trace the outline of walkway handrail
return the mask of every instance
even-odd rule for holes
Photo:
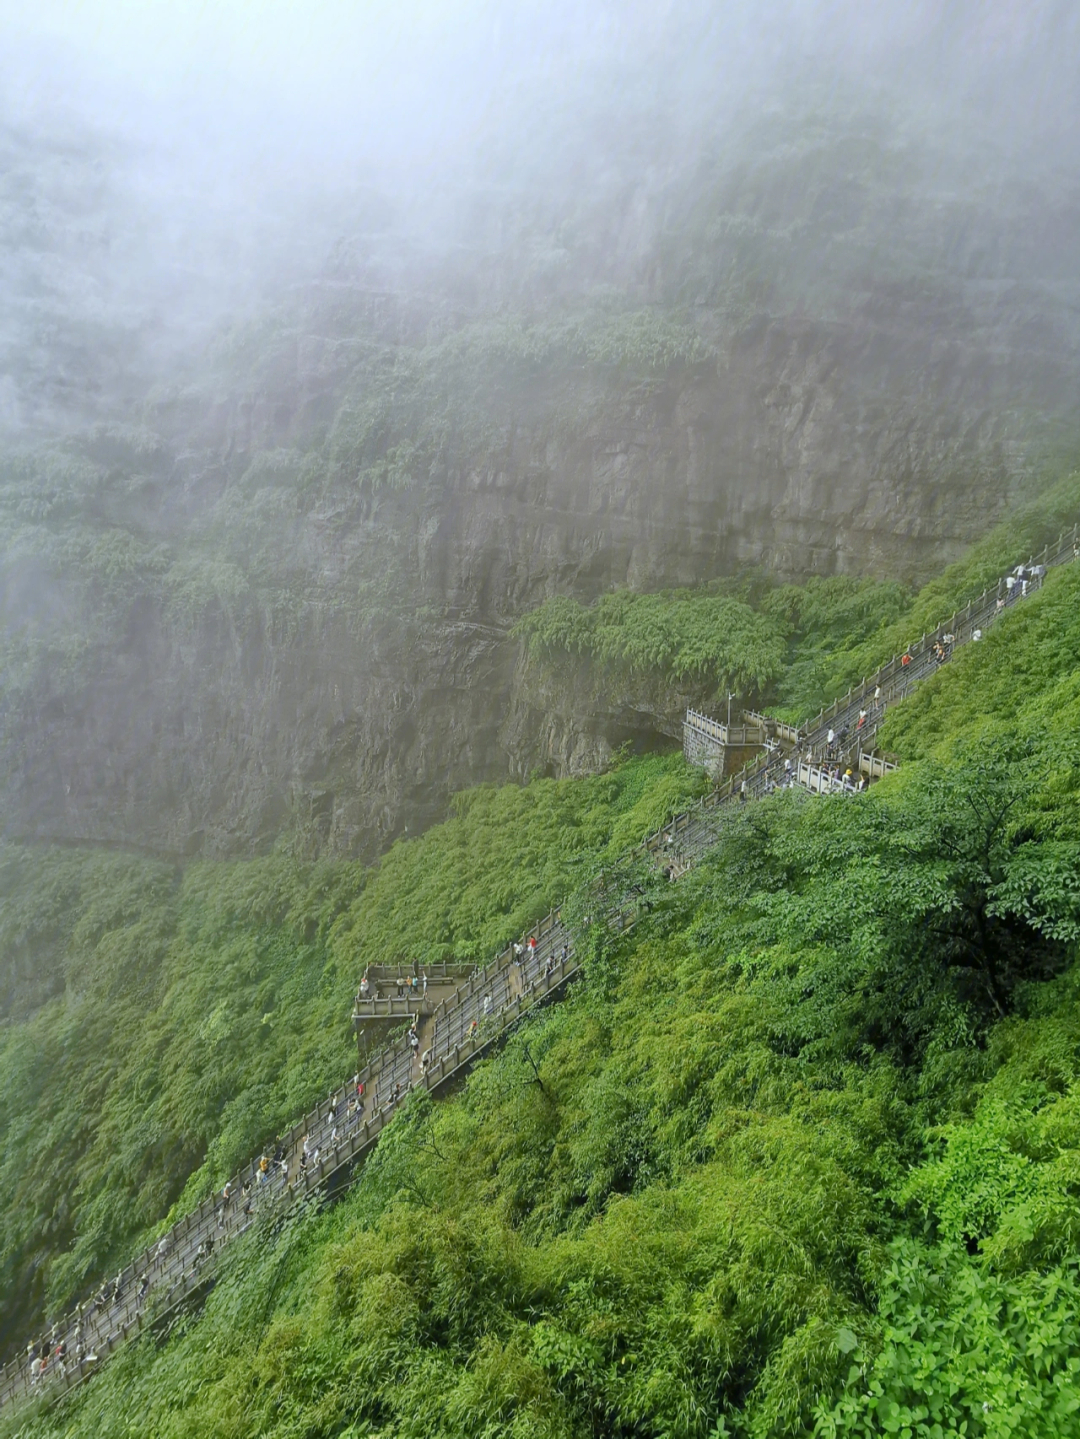
[[[1024,597],[1020,583],[1010,593],[1003,576],[992,589],[988,589],[887,662],[874,674],[804,724],[796,727],[800,745],[806,744],[815,750],[822,748],[828,729],[857,724],[860,712],[876,704],[880,710],[871,724],[862,726],[861,738],[864,743],[876,731],[888,704],[902,700],[920,680],[937,669],[941,661],[933,653],[934,645],[943,645],[948,660],[957,647],[972,641],[976,634],[987,628],[1007,609]],[[783,755],[775,754],[751,761],[728,778],[705,798],[704,805],[720,805],[745,792],[748,798],[757,797],[783,775]],[[1038,565],[1047,570],[1080,558],[1080,523],[1028,559],[1024,570],[1034,571]],[[674,817],[645,840],[646,848],[655,854],[662,848],[662,837],[678,817]],[[1042,585],[1042,575],[1027,583],[1037,589]]]

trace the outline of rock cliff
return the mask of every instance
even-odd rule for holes
[[[729,156],[685,160],[603,199],[605,245],[579,211],[558,228],[558,202],[532,223],[562,258],[531,269],[476,245],[411,276],[384,263],[392,236],[338,248],[321,279],[124,409],[123,419],[5,468],[2,734],[4,831],[10,835],[142,845],[173,854],[250,852],[280,842],[369,854],[442,814],[448,794],[472,783],[594,767],[617,745],[674,737],[683,694],[597,695],[584,675],[563,694],[536,684],[508,631],[517,617],[554,593],[588,600],[616,585],[646,590],[697,583],[755,565],[784,578],[846,572],[921,580],[950,560],[1073,452],[1080,363],[1080,299],[1072,259],[1080,245],[1080,191],[1047,172],[1003,200],[933,149],[851,118],[811,143],[791,118]]]

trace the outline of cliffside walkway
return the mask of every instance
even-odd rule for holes
[[[809,772],[839,766],[877,779],[888,764],[872,743],[888,709],[908,696],[919,682],[936,672],[963,645],[978,640],[1003,613],[1040,587],[1048,570],[1080,557],[1080,526],[1076,526],[1027,562],[1024,568],[1033,577],[1010,587],[1007,576],[990,588],[846,694],[805,724],[794,727],[749,710],[742,718],[757,727],[769,752],[730,777],[701,803],[706,809],[740,797],[759,798],[786,781],[785,760],[802,759],[806,787],[816,791],[820,782],[811,780]],[[690,711],[685,725],[697,729],[698,715]],[[702,731],[715,739],[715,731]]]
[[[510,947],[433,1006],[403,1003],[400,1018],[416,1017],[418,1043],[403,1038],[379,1051],[363,1069],[231,1180],[227,1201],[219,1190],[139,1255],[91,1301],[60,1319],[40,1341],[0,1370],[0,1405],[45,1391],[58,1397],[94,1372],[112,1351],[146,1327],[157,1326],[212,1279],[217,1254],[262,1215],[280,1213],[312,1192],[339,1183],[372,1150],[401,1103],[417,1088],[436,1094],[449,1088],[529,1010],[562,990],[579,971],[573,936],[556,908],[528,933],[536,946]],[[644,851],[676,878],[713,845],[740,805],[790,783],[819,794],[836,790],[835,764],[844,764],[874,780],[892,765],[871,746],[885,713],[965,644],[976,640],[1025,591],[1002,580],[806,724],[795,728],[752,713],[744,718],[770,746],[765,754],[644,841]],[[1080,557],[1080,526],[1028,562],[1035,575],[1025,589],[1038,588],[1047,569]],[[624,896],[606,903],[604,921],[620,930],[633,922],[633,899]],[[363,1108],[352,1111],[358,1085],[363,1087]],[[719,723],[702,716],[710,739]],[[42,1373],[38,1367],[42,1351],[50,1355]]]

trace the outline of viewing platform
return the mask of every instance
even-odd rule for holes
[[[683,725],[683,752],[688,763],[705,768],[719,777],[744,764],[767,744],[767,736],[765,728],[758,718],[745,716],[740,724],[724,723],[689,707]]]
[[[354,1000],[352,1022],[357,1041],[361,1063],[365,1063],[369,1055],[383,1046],[392,1032],[402,1025],[433,1014],[437,1008],[473,976],[478,967],[470,962],[442,961],[426,964],[411,960],[400,965],[371,965],[365,973],[367,993],[363,992],[364,980]]]

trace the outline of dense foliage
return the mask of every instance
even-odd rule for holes
[[[558,669],[567,657],[590,659],[601,684],[607,675],[652,678],[675,684],[689,680],[706,681],[720,697],[732,690],[746,703],[772,700],[801,718],[818,707],[829,694],[839,649],[882,632],[887,624],[909,607],[910,599],[900,584],[838,576],[769,588],[760,575],[750,574],[737,583],[644,595],[627,590],[612,592],[588,607],[567,596],[556,596],[522,618],[514,628],[533,659]]]
[[[706,677],[715,681],[720,689],[732,688],[740,692],[759,692],[779,674],[784,654],[780,628],[739,600],[728,596],[669,593],[645,595],[623,590],[602,597],[589,608],[566,596],[556,597],[522,619],[515,628],[535,655],[548,656],[560,652],[587,657],[612,668],[623,668],[634,674],[660,670],[677,680]]]
[[[0,1029],[0,1265],[4,1334],[13,1343],[47,1307],[53,1313],[163,1222],[192,1205],[349,1073],[356,1046],[349,1027],[350,999],[365,964],[407,957],[484,960],[559,899],[589,860],[633,845],[694,793],[702,781],[677,758],[634,760],[591,780],[479,789],[460,795],[455,816],[417,841],[396,844],[371,871],[344,860],[304,865],[286,853],[236,864],[193,863],[182,871],[157,861],[92,851],[8,847],[0,852],[0,950],[4,957],[6,1023]]]
[[[163,1346],[135,1344],[62,1411],[3,1417],[3,1432],[31,1435],[303,1435],[798,1436],[1079,1435],[1080,1177],[1080,753],[1075,740],[1080,656],[1080,568],[1068,566],[927,684],[890,722],[906,766],[860,799],[781,795],[736,814],[711,857],[675,886],[639,870],[640,922],[621,939],[586,930],[587,976],[565,1003],[531,1018],[451,1102],[416,1100],[394,1123],[345,1201],[238,1244],[209,1303]],[[513,902],[484,878],[544,863],[552,885],[572,883],[575,855],[558,857],[573,834],[581,879],[682,784],[677,769],[650,761],[588,783],[470,794],[446,829],[399,848],[346,898],[325,869],[294,880],[282,862],[186,875],[172,902],[181,910],[224,885],[214,910],[220,936],[312,929],[326,959],[395,946],[495,942]],[[468,884],[489,928],[465,929],[452,902]],[[299,1035],[324,1002],[316,993],[289,1016]]]
[[[715,685],[717,696],[734,689],[745,703],[764,704],[781,718],[800,723],[902,650],[1075,523],[1080,494],[1080,476],[1070,474],[1014,513],[915,595],[898,583],[843,575],[812,578],[802,584],[773,585],[757,571],[710,586],[645,595],[623,590],[608,595],[587,607],[564,595],[552,598],[522,618],[514,628],[533,658],[555,668],[583,655],[605,669],[673,684],[693,678]]]

